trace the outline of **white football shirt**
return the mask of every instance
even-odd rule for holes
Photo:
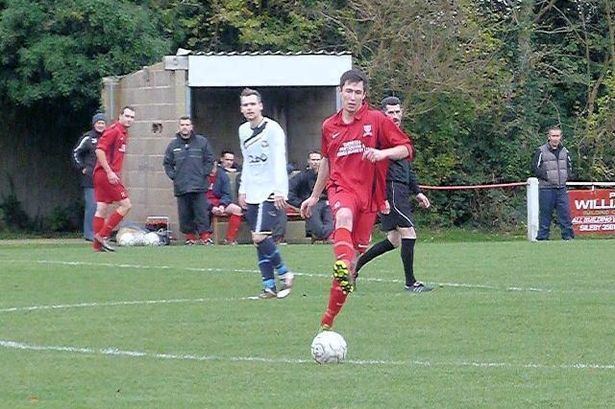
[[[243,159],[243,164],[239,194],[246,194],[246,203],[257,204],[266,201],[272,194],[281,196],[286,200],[288,195],[288,181],[286,151],[286,138],[283,130],[277,122],[265,116],[262,121],[256,128],[252,129],[249,122],[243,123],[239,128],[239,138]]]

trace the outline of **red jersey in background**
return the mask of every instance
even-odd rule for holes
[[[126,150],[126,146],[128,137],[126,128],[118,122],[105,129],[98,142],[97,149],[102,149],[105,153],[107,161],[111,169],[119,176],[122,169],[124,155]],[[95,172],[103,167],[97,161],[94,171]]]

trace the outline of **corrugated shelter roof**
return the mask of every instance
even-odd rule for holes
[[[196,52],[197,53],[192,52],[192,55],[205,56],[262,56],[269,55],[290,56],[313,55],[320,55],[337,56],[350,55],[352,54],[348,51],[337,52],[321,50],[319,51],[308,51],[294,52],[272,51],[264,51],[250,52],[246,51],[242,52]]]

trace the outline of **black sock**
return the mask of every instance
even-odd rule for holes
[[[395,248],[391,242],[387,238],[382,241],[377,243],[370,248],[363,254],[359,258],[356,265],[356,274],[366,264],[373,259]]]
[[[413,270],[414,247],[416,239],[402,239],[401,250],[401,256],[404,269],[405,278],[406,282],[406,286],[412,286],[416,281]]]

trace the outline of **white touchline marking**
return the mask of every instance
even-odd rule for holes
[[[162,265],[150,266],[151,265],[102,263],[75,261],[45,260],[28,260],[8,259],[4,260],[0,259],[1,262],[20,263],[53,264],[73,266],[93,266],[132,269],[154,270],[158,269],[180,271],[227,273],[231,272],[238,273],[260,273],[260,270],[246,269],[234,269],[214,268],[192,267],[182,267]],[[577,289],[571,290],[561,290],[544,288],[528,287],[505,287],[477,284],[445,282],[429,282],[432,284],[442,287],[474,288],[479,289],[502,291],[543,293],[613,293],[615,291],[610,289],[581,290]],[[359,283],[363,281],[371,282],[403,284],[406,281],[399,279],[391,279],[371,277],[366,277],[362,274],[359,279]],[[300,276],[318,278],[330,278],[330,274],[307,273],[295,272],[295,276]]]
[[[5,313],[25,311],[48,310],[54,310],[78,308],[88,308],[114,306],[144,305],[165,304],[194,303],[199,303],[211,301],[239,301],[256,299],[259,297],[243,297],[233,298],[227,297],[225,298],[206,298],[184,299],[150,300],[121,301],[103,302],[93,302],[69,304],[45,305],[40,305],[16,307],[4,308],[0,309],[0,313]]]
[[[315,363],[310,359],[282,358],[270,358],[243,356],[228,356],[206,355],[158,353],[124,350],[114,347],[99,348],[67,346],[48,346],[31,344],[9,340],[0,340],[0,347],[28,351],[38,351],[63,352],[77,354],[112,356],[176,360],[199,361],[259,362],[270,364],[298,364]],[[417,366],[428,367],[467,367],[490,368],[502,368],[509,369],[513,368],[559,370],[586,369],[609,370],[615,369],[615,364],[592,364],[580,363],[551,365],[532,363],[480,362],[465,361],[451,362],[438,362],[414,360],[404,361],[372,360],[357,360],[349,359],[343,364],[361,365]]]

